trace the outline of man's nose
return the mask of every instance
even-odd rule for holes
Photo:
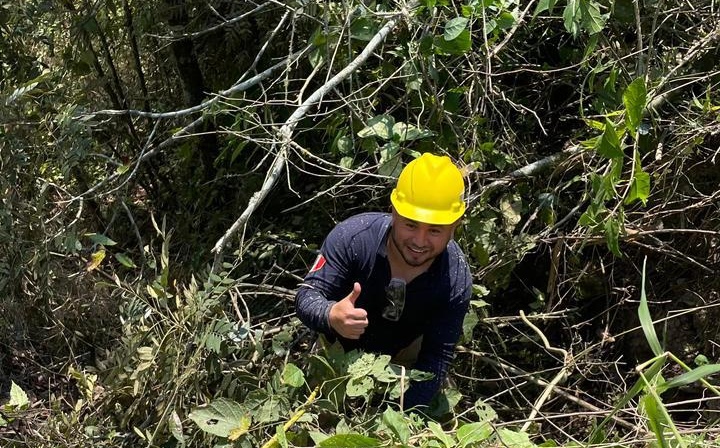
[[[418,228],[414,233],[413,238],[413,243],[419,247],[423,247],[425,244],[427,240],[428,232],[427,230],[422,228]]]

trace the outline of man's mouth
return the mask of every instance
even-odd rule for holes
[[[408,249],[412,252],[416,254],[423,254],[427,252],[427,250],[426,249],[422,249],[411,247],[413,246],[408,246]]]

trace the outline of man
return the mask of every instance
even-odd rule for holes
[[[444,379],[460,334],[471,294],[472,278],[464,255],[452,237],[465,209],[463,198],[464,184],[461,173],[448,157],[424,153],[404,168],[391,195],[392,213],[366,213],[354,216],[338,224],[328,235],[321,248],[319,255],[296,295],[296,312],[300,319],[309,327],[339,341],[346,350],[357,349],[394,356],[410,346],[421,345],[416,360],[410,367],[435,374],[434,379],[414,383],[405,395],[405,407],[428,404]]]

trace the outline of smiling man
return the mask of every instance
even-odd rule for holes
[[[424,153],[404,168],[391,195],[392,213],[366,213],[354,216],[338,224],[325,239],[319,255],[296,295],[296,311],[301,320],[309,327],[339,341],[345,350],[358,349],[394,356],[394,361],[436,375],[431,380],[414,383],[405,395],[406,408],[428,404],[446,375],[470,300],[472,279],[464,254],[452,237],[465,209],[463,198],[464,184],[461,172],[448,157]]]

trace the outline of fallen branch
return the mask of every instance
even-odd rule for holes
[[[245,224],[276,183],[286,164],[287,153],[295,127],[313,105],[320,102],[322,98],[343,80],[359,68],[385,39],[396,24],[398,19],[407,12],[403,11],[396,14],[389,20],[385,24],[369,42],[360,54],[350,63],[319,88],[302,103],[285,122],[278,131],[280,143],[274,142],[270,152],[274,152],[279,144],[279,149],[276,153],[275,158],[266,176],[261,189],[255,192],[250,199],[247,207],[241,215],[217,242],[211,251],[215,254],[213,266],[213,273],[220,266],[224,250],[230,240]]]

